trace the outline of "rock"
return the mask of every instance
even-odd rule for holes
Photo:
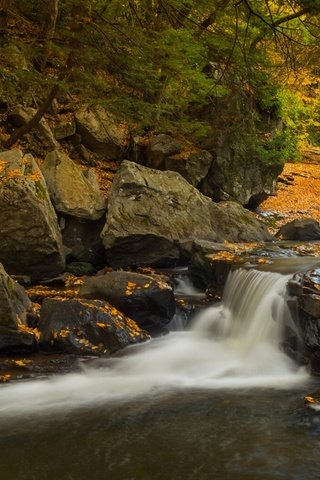
[[[307,358],[311,366],[311,370],[318,374],[320,373],[320,269],[316,269],[305,272],[298,273],[287,283],[287,302],[291,312],[293,324],[290,331],[295,338],[295,353],[300,356],[302,355]]]
[[[77,131],[82,137],[82,144],[105,159],[115,160],[123,158],[124,154],[129,142],[129,137],[127,127],[117,122],[114,116],[108,112],[101,106],[91,107],[85,106],[76,112],[75,119],[76,119]]]
[[[214,241],[259,241],[272,239],[267,230],[252,214],[235,203],[229,202],[215,205],[209,198],[204,196],[176,172],[164,172],[144,167],[128,161],[124,161],[115,177],[110,191],[106,224],[101,234],[108,261],[112,267],[154,265],[164,265],[172,263],[180,259],[180,244],[184,245],[187,240],[203,239]]]
[[[86,279],[78,295],[83,298],[105,299],[118,309],[137,322],[140,327],[147,330],[150,334],[160,330],[170,322],[175,313],[175,301],[172,286],[167,282],[158,276],[152,276],[136,273],[120,271],[110,272],[100,276],[86,278]]]
[[[234,242],[265,242],[271,241],[275,238],[268,232],[267,228],[263,223],[256,219],[254,215],[236,202],[227,201],[223,202],[217,203],[212,202],[211,207],[211,221],[217,233],[217,237],[216,241],[221,242],[225,241]]]
[[[276,234],[276,238],[277,237],[284,240],[309,241],[316,240],[320,240],[320,224],[316,220],[309,218],[303,218],[294,220],[282,226]]]
[[[191,262],[189,269],[193,284],[198,288],[209,291],[210,295],[220,298],[222,295],[227,278],[230,271],[233,267],[235,260],[234,250],[231,245],[229,246],[219,243],[198,240],[193,243],[193,249],[191,257]],[[211,259],[216,254],[216,260]]]
[[[150,139],[147,151],[146,165],[152,168],[159,169],[163,169],[165,165],[166,158],[179,153],[182,151],[182,147],[180,143],[175,140],[172,136],[164,134],[159,135],[155,136]]]
[[[92,171],[83,171],[64,153],[56,150],[49,153],[46,157],[41,169],[47,184],[51,199],[54,205],[56,210],[60,213],[90,220],[97,220],[102,217],[106,209],[106,199],[101,193],[95,173]]]
[[[284,257],[281,249],[269,243],[218,243],[196,240],[193,245],[189,270],[193,282],[196,287],[207,290],[207,292],[210,296],[220,298],[222,295],[227,278],[231,270],[245,266],[253,267],[260,270],[277,271],[276,265],[278,260]],[[285,255],[289,256],[288,251]]]
[[[50,150],[54,149],[59,147],[59,143],[55,139],[51,129],[48,124],[44,117],[40,121],[38,125],[35,129],[35,135],[41,143],[45,149]],[[16,127],[20,127],[29,121],[36,114],[36,109],[29,107],[19,106],[14,110],[8,114],[8,121]]]
[[[153,265],[170,263],[178,260],[180,255],[179,248],[177,242],[188,238],[208,238],[214,240],[216,236],[210,221],[212,201],[200,193],[176,172],[163,172],[145,167],[129,161],[123,161],[115,177],[109,194],[107,219],[106,224],[102,232],[102,239],[105,247],[108,262],[114,267],[120,267],[128,265]]]
[[[27,321],[27,315],[31,310],[31,303],[25,292],[24,288],[14,281],[5,271],[1,263],[0,266],[0,352],[8,352],[31,351],[34,340],[34,336],[32,330],[28,328]]]
[[[213,160],[209,171],[200,188],[201,192],[216,201],[230,200],[234,200],[253,209],[255,208],[270,195],[274,195],[276,191],[276,184],[277,178],[282,169],[282,166],[276,165],[272,166],[264,165],[260,160],[252,158],[245,163],[239,161],[237,155],[234,156],[229,146],[225,146],[225,151],[218,149],[218,156]]]
[[[197,152],[193,153],[183,152],[179,155],[172,156],[165,159],[165,169],[174,171],[178,172],[193,186],[197,187],[200,183],[207,175],[211,165],[212,161],[212,154],[204,150]]]
[[[96,266],[101,265],[105,263],[105,252],[100,235],[105,223],[105,217],[97,221],[88,220],[67,216],[62,219],[64,219],[62,233],[63,243],[69,250],[69,254],[68,256],[70,260],[75,260],[79,262],[86,262]]]
[[[22,275],[28,275],[34,280],[57,275],[64,269],[65,263],[61,235],[56,215],[52,206],[44,179],[39,168],[31,155],[24,155],[17,149],[0,153],[0,260],[9,274]]]
[[[139,328],[134,321],[126,317],[105,301],[99,300],[55,298],[48,298],[43,301],[40,314],[39,328],[40,334],[39,344],[42,351],[70,353],[85,355],[89,354],[94,355],[112,353],[131,344],[135,344],[149,339],[148,334]]]
[[[70,121],[60,122],[54,126],[53,133],[56,140],[62,140],[70,137],[76,134],[76,125],[74,120]]]

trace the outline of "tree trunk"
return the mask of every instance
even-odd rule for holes
[[[59,9],[59,0],[49,0],[48,2],[46,18],[42,28],[41,37],[43,41],[43,50],[41,56],[39,60],[39,68],[42,73],[45,68],[48,60],[49,52],[49,47],[50,43],[54,37],[58,15]]]

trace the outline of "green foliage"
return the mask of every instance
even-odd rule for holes
[[[315,103],[310,107],[285,85],[289,79],[288,68],[294,68],[298,71],[302,62],[317,70],[318,47],[315,35],[319,21],[320,1],[303,0],[291,1],[283,0],[239,2],[229,2],[221,0],[112,0],[60,0],[55,37],[45,48],[47,59],[45,72],[39,72],[39,58],[43,55],[44,47],[40,40],[40,32],[45,22],[49,2],[37,0],[20,0],[14,4],[18,15],[15,19],[16,25],[9,31],[9,44],[1,51],[0,86],[1,97],[7,96],[14,102],[24,98],[27,104],[32,96],[42,98],[58,78],[61,87],[78,101],[98,102],[106,106],[121,119],[130,123],[132,129],[141,132],[148,129],[179,131],[198,140],[217,134],[211,126],[215,115],[230,117],[219,123],[219,128],[231,131],[241,155],[246,151],[256,152],[265,164],[293,157],[301,139],[309,132],[315,139],[318,125]],[[264,137],[264,117],[282,119],[285,128]],[[12,46],[16,47],[26,59],[29,69],[22,69],[13,62]],[[65,75],[61,75],[70,56],[72,60]],[[221,102],[226,106],[226,113],[216,108]],[[306,14],[301,18],[296,15],[302,8]],[[238,92],[237,102],[233,102],[234,92]],[[250,147],[243,146],[245,140]]]

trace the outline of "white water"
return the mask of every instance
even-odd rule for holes
[[[83,373],[66,375],[45,380],[29,381],[22,383],[2,386],[0,390],[0,415],[5,416],[29,413],[48,413],[60,409],[66,410],[90,404],[94,405],[112,401],[118,401],[179,388],[207,388],[205,389],[264,387],[285,388],[304,382],[308,377],[306,371],[295,366],[292,361],[278,350],[280,327],[279,319],[283,312],[284,303],[282,294],[288,277],[275,273],[239,270],[229,277],[221,305],[207,309],[195,322],[192,331],[172,333],[141,346],[128,349],[128,355],[99,362],[95,368],[86,368]]]
[[[192,296],[202,296],[205,294],[200,290],[196,288],[195,288],[190,278],[187,273],[186,271],[184,275],[181,274],[174,279],[176,284],[175,289],[175,295]]]

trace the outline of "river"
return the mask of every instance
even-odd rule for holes
[[[122,356],[83,364],[83,372],[3,386],[0,391],[0,480],[72,480],[91,479],[135,480],[280,479],[320,479],[318,471],[318,449],[320,445],[320,417],[302,404],[304,395],[316,388],[316,381],[277,348],[281,337],[281,318],[288,314],[283,297],[287,276],[277,273],[240,269],[229,276],[221,304],[207,309],[196,318],[188,331],[175,332],[138,347],[130,347]]]

